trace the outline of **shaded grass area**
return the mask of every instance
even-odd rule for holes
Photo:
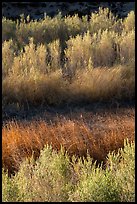
[[[41,75],[35,76],[28,75],[27,77],[21,76],[11,76],[5,78],[2,83],[3,107],[3,111],[8,105],[13,104],[19,109],[24,106],[29,107],[33,106],[35,107],[48,105],[53,106],[61,106],[64,104],[68,105],[73,104],[87,103],[100,102],[108,102],[119,101],[130,101],[134,100],[135,85],[134,81],[135,81],[134,77],[132,74],[127,77],[122,77],[122,72],[127,72],[125,71],[131,68],[122,67],[116,68],[106,69],[108,68],[95,69],[91,71],[82,71],[78,73],[70,83],[67,79],[65,80],[60,72],[53,73],[49,75]]]

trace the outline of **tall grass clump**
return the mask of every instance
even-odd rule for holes
[[[2,176],[2,198],[3,202],[41,202],[45,201],[50,202],[77,202],[120,202],[135,202],[135,144],[124,141],[124,149],[119,149],[117,153],[113,152],[108,154],[107,163],[105,169],[101,166],[97,165],[93,160],[87,153],[87,159],[81,158],[77,159],[74,155],[70,161],[68,154],[66,154],[63,149],[57,153],[56,151],[52,149],[52,146],[45,146],[43,150],[40,153],[40,157],[35,161],[32,156],[29,160],[24,160],[20,167],[18,172],[14,176],[8,177],[8,175],[3,169]]]
[[[15,104],[17,103],[24,107],[29,107],[33,106],[36,107],[44,105],[58,105],[62,104],[63,101],[67,101],[69,94],[68,92],[67,94],[68,87],[68,83],[63,80],[62,81],[62,76],[60,71],[57,71],[53,73],[46,75],[41,74],[36,72],[36,73],[32,71],[32,75],[30,74],[27,76],[11,76],[8,77],[3,80],[3,85],[2,89],[3,101],[5,98],[5,103],[6,105],[11,104]]]

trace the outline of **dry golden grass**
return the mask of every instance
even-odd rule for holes
[[[22,105],[30,104],[28,105],[38,106],[46,104],[51,105],[58,105],[68,103],[79,103],[83,101],[87,102],[100,101],[110,101],[114,99],[130,100],[134,99],[135,83],[133,70],[125,66],[117,66],[109,69],[107,68],[97,68],[89,71],[87,70],[83,70],[76,72],[76,76],[70,81],[64,78],[60,70],[59,70],[48,75],[34,73],[26,76],[22,75],[18,76],[15,75],[6,77],[2,82],[2,92],[3,102],[5,106],[13,103],[17,103],[21,106]],[[125,75],[123,78],[122,74]]]
[[[56,123],[47,124],[44,120],[27,122],[20,122],[12,121],[5,125],[2,130],[2,164],[4,168],[9,170],[9,174],[19,169],[19,165],[23,158],[29,157],[34,153],[34,159],[38,157],[42,148],[43,148],[45,144],[52,144],[53,149],[59,150],[62,145],[71,157],[74,154],[78,156],[86,156],[87,150],[92,157],[99,162],[104,161],[109,151],[117,150],[119,148],[123,147],[124,143],[124,139],[129,138],[129,142],[134,140],[134,120],[125,120],[122,116],[120,121],[115,121],[109,120],[102,123],[102,126],[104,123],[104,128],[100,127],[99,123],[94,124],[93,127],[88,126],[85,121],[73,120],[69,120],[67,119],[61,120]]]

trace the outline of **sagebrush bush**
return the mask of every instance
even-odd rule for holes
[[[67,42],[67,49],[65,51],[65,56],[67,60],[66,64],[67,70],[70,74],[75,75],[76,70],[80,69],[84,69],[88,67],[90,60],[92,61],[92,50],[91,41],[91,37],[89,33],[89,32],[82,37],[81,35],[77,35],[76,38],[72,38],[68,41]]]
[[[79,174],[78,174],[80,182],[73,195],[73,197],[71,194],[72,201],[82,201],[86,202],[90,201],[99,202],[120,202],[125,201],[129,202],[129,200],[133,202],[135,199],[135,167],[135,163],[133,164],[135,154],[134,149],[134,144],[131,144],[131,146],[127,143],[125,143],[124,150],[119,150],[117,154],[111,153],[109,153],[108,158],[107,165],[105,171],[102,171],[102,168],[92,168],[92,173],[91,174],[89,169],[91,168],[88,164],[88,161],[83,167]],[[126,176],[125,171],[128,172],[129,177],[127,177],[124,180],[125,174]],[[124,189],[123,183],[125,184],[125,188]],[[120,176],[122,178],[119,180]],[[127,166],[126,168],[126,164],[128,164]],[[88,168],[83,168],[86,167]]]
[[[57,71],[56,70],[61,68],[61,51],[60,44],[59,40],[55,40],[57,41],[53,41],[53,42],[48,44],[50,59],[50,67],[51,65],[50,69],[53,71]]]
[[[94,62],[95,66],[105,66],[109,67],[113,66],[113,65],[117,59],[117,52],[116,48],[117,44],[116,45],[116,40],[118,36],[117,33],[113,32],[114,31],[109,31],[106,29],[107,30],[103,31],[100,37],[100,40],[98,36],[98,40],[99,39],[97,43],[96,42],[96,47],[94,57]]]
[[[12,71],[12,67],[14,60],[14,59],[16,55],[15,52],[16,54],[16,44],[13,43],[13,40],[8,40],[10,41],[4,41],[4,43],[2,45],[2,76],[4,77],[10,75],[10,74]]]
[[[95,33],[98,32],[99,29],[101,29],[101,31],[105,31],[106,29],[110,30],[114,28],[113,27],[117,21],[116,17],[113,14],[108,8],[103,9],[100,7],[98,11],[99,12],[92,13],[91,16],[89,23],[89,29],[91,33]]]
[[[129,31],[135,30],[135,14],[132,10],[128,15],[126,19],[125,17],[123,24],[124,30],[128,32]]]
[[[36,21],[31,21],[26,24],[23,19],[17,27],[16,34],[16,38],[19,43],[19,44],[24,45],[29,42],[29,38],[32,37],[34,38],[34,42],[35,44],[42,43],[42,44],[49,43],[59,38],[60,29],[62,22],[60,14],[53,18],[47,16],[39,21],[35,20]],[[65,35],[65,32],[64,33]]]
[[[40,72],[47,73],[48,69],[48,65],[46,61],[47,53],[46,46],[44,45],[40,45],[36,47],[37,46],[33,43],[33,39],[34,38],[30,39],[30,43],[24,47],[24,53],[23,50],[22,50],[19,55],[14,58],[14,61],[12,67],[13,75],[26,75],[26,76],[30,74],[37,74],[37,72]]]
[[[119,40],[120,42],[119,41],[120,53],[120,62],[121,64],[125,63],[124,64],[135,59],[135,30],[132,30],[127,33],[128,32],[122,32],[122,34]]]
[[[52,146],[47,146],[41,151],[40,156],[35,162],[32,156],[32,158],[26,160],[21,164],[20,169],[15,175],[9,178],[7,173],[3,171],[2,174],[2,198],[3,202],[20,202],[18,201],[27,202],[41,202],[45,201],[50,202],[69,202],[83,202],[129,202],[135,202],[135,144],[127,141],[124,145],[124,149],[119,149],[118,153],[109,153],[106,167],[103,170],[102,166],[96,166],[92,159],[87,153],[87,159],[81,158],[77,159],[74,155],[71,161],[68,156],[63,149],[57,153],[56,151],[52,150]]]
[[[83,15],[82,19],[78,17],[78,14],[74,14],[76,15],[70,16],[65,17],[64,22],[65,23],[68,37],[73,36],[77,36],[75,35],[81,34],[87,31],[88,27],[88,25],[87,16],[84,17]]]
[[[14,21],[7,19],[4,17],[2,19],[2,42],[5,42],[3,41],[8,40],[12,38],[13,39],[15,39],[16,35],[16,23]]]

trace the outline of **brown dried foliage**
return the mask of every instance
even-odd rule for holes
[[[87,150],[93,159],[99,161],[97,162],[105,161],[107,155],[109,151],[117,150],[119,148],[123,147],[124,139],[129,138],[129,142],[134,140],[134,122],[121,122],[121,124],[117,126],[113,123],[108,123],[107,129],[105,123],[103,128],[98,125],[91,127],[83,121],[72,120],[64,119],[62,122],[61,120],[56,123],[47,124],[42,118],[40,121],[24,122],[18,122],[12,121],[3,127],[2,132],[2,164],[4,169],[8,169],[9,173],[10,174],[19,169],[19,165],[23,158],[30,158],[33,153],[35,160],[39,155],[41,149],[47,144],[52,144],[53,149],[60,150],[61,146],[63,146],[70,156],[74,155],[81,156],[86,156]]]

